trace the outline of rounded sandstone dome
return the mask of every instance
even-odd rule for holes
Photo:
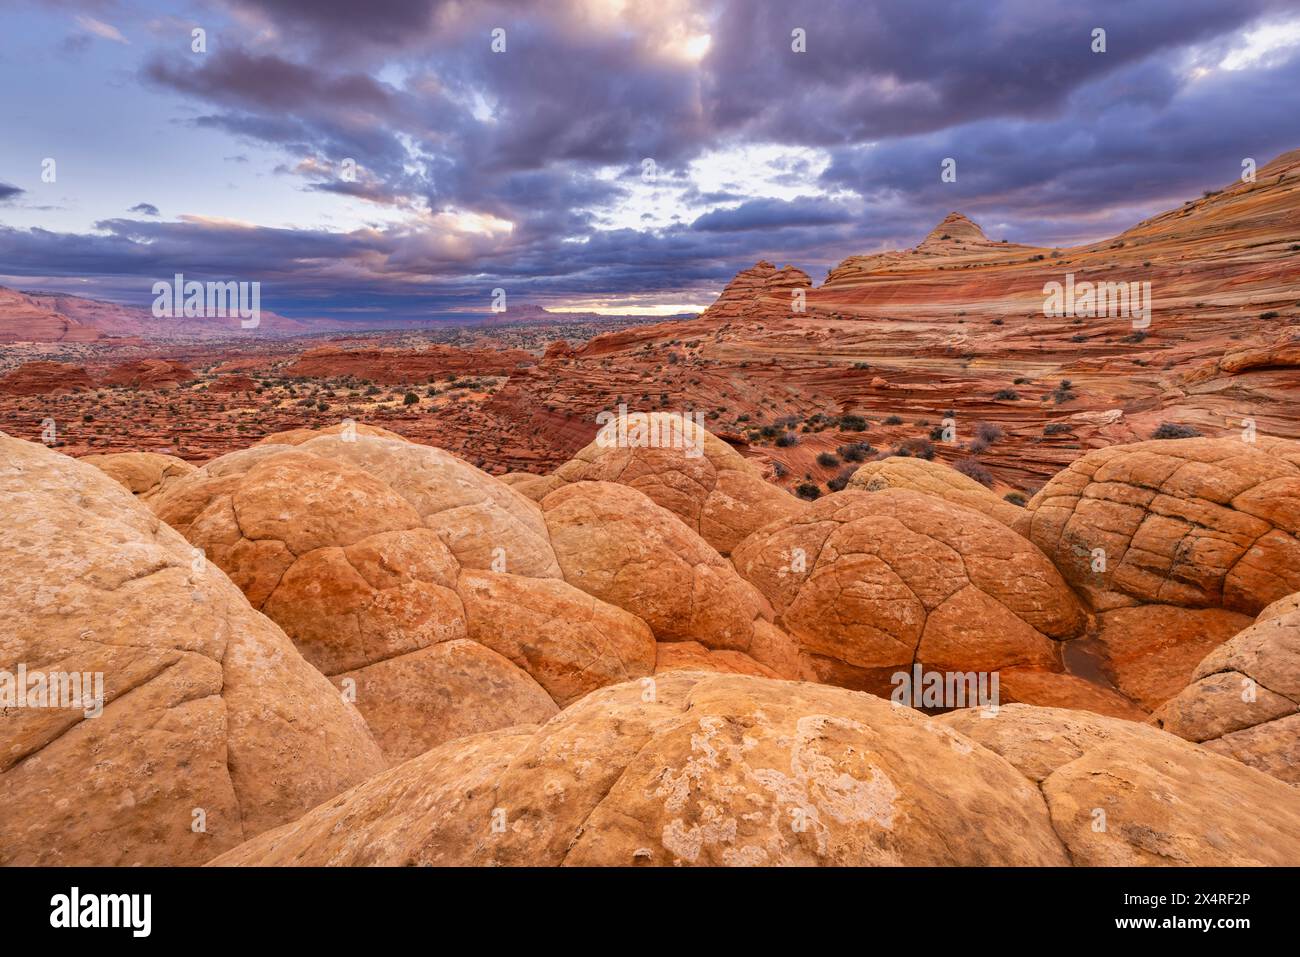
[[[0,649],[0,671],[15,675],[19,668],[100,677],[103,708],[17,707],[5,715],[0,763],[0,864],[196,865],[268,828],[283,824],[382,769],[384,760],[360,716],[299,653],[277,625],[254,610],[231,581],[105,473],[45,448],[0,435],[0,505],[8,531],[0,541],[0,598],[6,610]]]
[[[1191,684],[1156,711],[1152,718],[1159,727],[1293,784],[1300,785],[1300,609],[1265,616],[1207,655],[1195,670]]]
[[[772,524],[744,541],[732,555],[737,570],[766,596],[777,613],[776,623],[794,637],[821,680],[886,694],[891,675],[916,663],[938,670],[987,671],[1018,666],[1059,671],[1057,640],[1076,637],[1086,625],[1084,611],[1059,573],[1033,545],[1002,524],[968,508],[914,491],[890,489],[876,492],[844,491],[821,498],[800,517]]]
[[[216,859],[214,865],[848,865],[953,865],[1032,866],[1106,863],[1231,865],[1293,863],[1300,852],[1300,791],[1154,728],[1077,712],[1009,705],[993,720],[973,715],[960,726],[842,688],[748,676],[675,671],[655,678],[596,690],[539,728],[508,728],[445,745],[377,776],[343,797]],[[1095,831],[1095,807],[1108,812],[1108,829]]]
[[[118,482],[142,500],[147,502],[179,478],[196,471],[196,466],[175,456],[148,452],[124,452],[105,454],[92,454],[81,457],[80,461],[93,465]]]
[[[1300,589],[1300,444],[1273,440],[1252,445],[1235,438],[1150,441],[1095,450],[1074,461],[1031,500],[1028,535],[1099,610],[1141,603],[1163,603],[1195,608],[1220,607],[1254,616],[1268,603]]]
[[[596,439],[541,483],[528,483],[529,495],[544,495],[564,485],[580,481],[614,482],[634,488],[676,515],[723,556],[729,554],[736,544],[764,524],[800,513],[805,503],[765,480],[757,468],[730,446],[689,418],[676,413],[654,412],[620,415],[604,426]]]
[[[849,480],[846,488],[867,491],[878,491],[890,488],[907,489],[931,495],[973,509],[1012,528],[1024,515],[1024,510],[1004,500],[978,482],[944,463],[910,456],[891,456],[884,459],[866,463],[857,468]]]
[[[771,624],[772,609],[758,591],[738,575],[734,567],[674,514],[628,486],[605,482],[576,482],[550,493],[541,504],[565,582],[643,619],[659,642],[695,641],[710,649],[739,651],[789,677],[798,673],[790,640]]]

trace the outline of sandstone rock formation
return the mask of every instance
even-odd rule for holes
[[[1251,617],[1235,612],[1214,608],[1192,609],[1172,605],[1153,604],[1112,610],[1098,615],[1092,636],[1098,644],[1103,657],[1105,671],[1117,689],[1149,713],[1187,685],[1200,661],[1211,651],[1251,624]]]
[[[436,450],[375,436],[333,434],[290,446],[266,443],[216,460],[164,493],[154,503],[156,511],[227,572],[254,605],[283,627],[307,659],[353,699],[390,760],[402,760],[456,736],[548,718],[558,706],[528,672],[491,648],[508,648],[508,638],[481,620],[475,632],[492,634],[490,643],[467,642],[466,610],[456,590],[463,563],[448,545],[471,541],[461,552],[472,557],[496,540],[508,544],[528,537],[511,531],[510,513],[493,507],[508,489],[492,490],[492,479]],[[554,562],[536,506],[523,498],[515,505],[540,528],[546,572]],[[581,681],[574,679],[573,687],[593,687],[601,670],[595,668]],[[641,649],[644,673],[652,666],[651,650]],[[526,548],[515,548],[521,566],[528,566]]]
[[[174,360],[147,358],[117,365],[110,369],[101,379],[101,385],[139,389],[170,389],[197,379],[196,374],[182,362]]]
[[[844,491],[819,499],[801,516],[769,525],[743,542],[732,555],[738,570],[766,596],[777,613],[777,622],[798,641],[804,658],[822,681],[888,694],[891,675],[918,662],[934,670],[987,671],[1018,666],[1060,671],[1059,650],[1054,639],[1074,638],[1085,628],[1084,612],[1058,572],[1034,546],[1002,524],[971,509],[911,490],[890,489],[878,492]]]
[[[1191,683],[1154,713],[1152,720],[1157,726],[1295,785],[1300,785],[1300,610],[1281,609],[1274,614],[1262,614],[1257,622],[1211,652],[1196,668]],[[1290,596],[1286,601],[1293,604],[1299,596]]]
[[[1300,811],[1295,791],[1259,772],[1244,773],[1220,756],[1148,726],[1082,712],[1009,704],[991,719],[972,711],[954,712],[936,719],[1000,755],[1038,785],[1049,810],[1053,826],[1076,866],[1238,866],[1287,864],[1297,859]]]
[[[765,318],[779,319],[790,315],[796,302],[792,292],[799,289],[809,289],[812,285],[811,279],[804,271],[789,265],[779,269],[769,262],[760,259],[753,267],[740,271],[728,284],[714,303],[701,315],[701,319],[714,322],[736,319]]]
[[[45,361],[32,361],[24,363],[0,378],[0,393],[16,396],[42,395],[93,389],[94,383],[89,374],[84,368],[73,364]]]
[[[300,656],[278,626],[254,610],[236,588],[115,480],[87,465],[40,446],[0,435],[0,504],[7,532],[0,540],[0,604],[0,673],[100,674],[103,707],[64,695],[58,706],[9,708],[0,721],[0,864],[195,865],[267,829],[287,822],[384,767],[380,753],[357,712]]]
[[[386,384],[418,383],[454,375],[508,375],[522,364],[530,364],[535,361],[532,355],[522,350],[490,349],[462,349],[451,346],[435,346],[419,351],[391,349],[353,348],[325,345],[306,350],[286,370],[288,375],[304,377],[348,376]]]
[[[990,720],[965,712],[938,721],[860,692],[749,676],[675,672],[657,678],[651,695],[638,683],[617,684],[587,696],[538,729],[512,728],[455,742],[390,770],[292,823],[215,859],[215,865],[811,865],[1294,864],[1300,856],[1300,796],[1294,789],[1151,727],[1072,712],[1010,705]],[[1094,807],[1107,812],[1106,831],[1094,831]]]
[[[597,438],[547,478],[520,486],[521,491],[538,500],[565,484],[584,481],[615,482],[639,490],[657,504],[673,512],[723,555],[763,524],[800,514],[806,506],[798,499],[765,481],[756,467],[728,445],[688,417],[673,413],[654,412],[619,415],[603,427]]]
[[[352,435],[334,431],[288,445],[274,442],[220,457],[159,498],[155,510],[225,570],[255,606],[282,626],[306,657],[355,701],[390,761],[401,761],[450,739],[496,728],[538,722],[592,689],[655,671],[654,634],[641,619],[563,582],[540,507],[446,452],[357,430]],[[682,535],[690,532],[664,511]]]
[[[534,579],[498,573],[466,571],[461,574],[458,590],[465,607],[469,637],[509,659],[533,677],[562,708],[598,687],[650,674],[655,669],[655,641],[651,630],[641,619],[557,579]]]
[[[167,454],[144,452],[126,452],[109,454],[93,454],[80,457],[80,461],[94,466],[117,481],[143,501],[147,502],[176,480],[196,470],[196,466],[182,459]]]
[[[771,623],[772,611],[765,598],[705,541],[672,514],[635,489],[615,483],[586,481],[565,485],[541,501],[551,539],[565,582],[643,619],[660,642],[693,641],[709,649],[740,651],[788,678],[801,673],[792,641]]]
[[[1254,616],[1268,603],[1300,589],[1300,464],[1287,457],[1300,453],[1296,443],[1275,442],[1261,447],[1228,438],[1151,441],[1096,450],[1080,458],[1053,479],[1030,501],[1029,537],[1050,556],[1068,580],[1100,610],[1145,603],[1161,603],[1193,608],[1223,608]]]
[[[912,457],[892,456],[860,465],[850,478],[846,488],[876,491],[887,488],[909,489],[938,497],[956,504],[972,508],[1010,527],[1014,527],[1024,514],[1023,509],[1004,500],[979,483],[944,463]]]

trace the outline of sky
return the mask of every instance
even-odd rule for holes
[[[652,0],[200,0],[0,0],[0,284],[149,305],[156,280],[260,281],[263,307],[300,319],[459,318],[490,310],[494,294],[559,310],[668,314],[705,308],[734,274],[760,259],[803,267],[818,283],[845,256],[913,246],[951,210],[967,213],[993,238],[1051,246],[1097,241],[1240,175],[1245,157],[1264,163],[1300,145],[1300,0]],[[941,177],[944,159],[956,160],[955,182]]]

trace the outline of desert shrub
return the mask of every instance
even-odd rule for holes
[[[840,417],[839,422],[839,427],[842,431],[853,432],[861,432],[866,430],[868,425],[864,417],[854,414],[847,414]]]
[[[827,482],[827,487],[832,491],[841,491],[846,487],[853,474],[857,471],[857,467],[848,467],[841,470],[839,474]]]
[[[820,487],[812,482],[803,482],[798,485],[795,490],[798,497],[808,500],[814,500],[820,497],[822,493]]]
[[[1011,389],[1001,389],[992,396],[995,401],[1017,401],[1020,397],[1018,393]]]
[[[832,468],[840,464],[840,459],[833,453],[827,452],[823,452],[817,455],[816,459],[817,465],[827,468]]]
[[[992,474],[984,465],[974,458],[964,458],[954,462],[953,467],[959,472],[987,487],[992,487],[994,480]]]
[[[935,450],[931,441],[927,439],[908,439],[896,446],[891,454],[904,457],[914,457],[929,460],[934,458]]]
[[[1202,433],[1192,426],[1166,422],[1162,422],[1152,434],[1152,439],[1179,439],[1200,437]]]
[[[419,403],[419,397],[416,393],[407,391],[403,398],[403,404],[408,406]]]
[[[775,445],[779,447],[790,447],[798,444],[799,438],[797,434],[793,432],[786,432],[775,439]]]
[[[891,415],[883,420],[883,424],[890,426],[895,426],[903,424],[903,419],[897,415]]]
[[[1015,490],[1004,495],[1004,500],[1012,504],[1022,507],[1027,505],[1028,500],[1024,494]]]
[[[1277,311],[1267,311],[1259,315],[1259,319],[1265,321],[1276,319],[1280,316]]]
[[[784,463],[778,460],[773,460],[772,463],[774,474],[777,478],[784,478],[788,473],[789,469]]]
[[[1002,428],[994,424],[985,422],[981,422],[976,425],[975,432],[977,439],[987,445],[990,445],[1005,437],[1005,433]]]
[[[836,451],[839,456],[846,462],[863,462],[874,450],[869,443],[861,442],[839,446]]]
[[[1048,423],[1044,428],[1044,435],[1050,436],[1070,433],[1072,431],[1070,426],[1065,423],[1055,422],[1057,423]]]

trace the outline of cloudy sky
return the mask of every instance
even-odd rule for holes
[[[179,0],[0,0],[0,284],[148,304],[152,283],[181,271],[187,278],[262,281],[262,306],[297,317],[459,316],[488,310],[493,289],[556,309],[668,313],[705,306],[736,271],[761,258],[802,266],[818,281],[845,255],[913,245],[951,209],[968,213],[995,239],[1061,245],[1099,239],[1239,175],[1244,156],[1262,163],[1300,144],[1300,4],[1295,0],[546,0]],[[940,181],[944,158],[957,160],[957,182]],[[1094,28],[1105,29],[1106,52],[1092,52]],[[207,51],[195,52],[194,29],[203,29]]]

